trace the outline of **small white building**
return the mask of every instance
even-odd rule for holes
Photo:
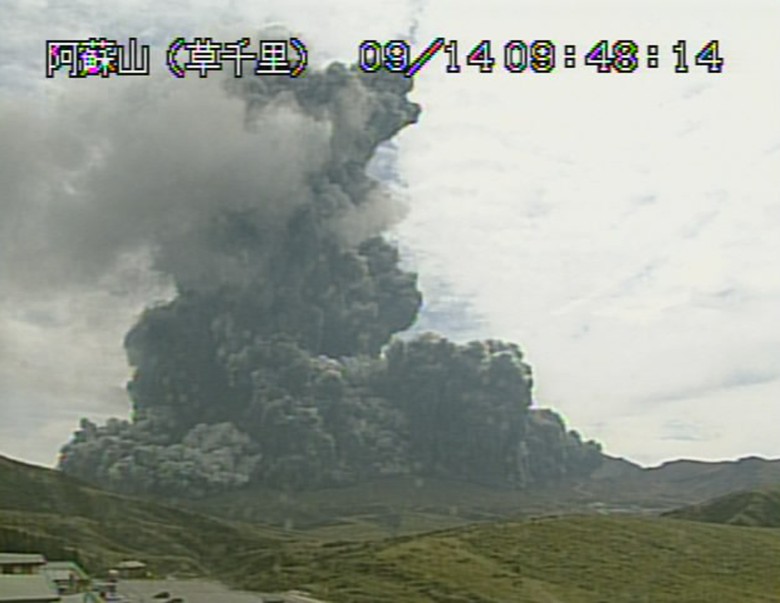
[[[3,573],[0,577],[0,603],[50,603],[63,601],[45,576],[33,574],[29,575],[20,574],[16,575]]]
[[[0,575],[36,575],[40,573],[42,568],[47,562],[43,555],[37,554],[9,553],[0,553]]]
[[[71,561],[50,561],[44,566],[42,571],[49,581],[54,584],[60,594],[73,594],[85,591],[89,589],[90,579],[84,570],[77,564]]]
[[[143,578],[147,577],[147,565],[141,561],[133,560],[127,560],[119,563],[116,567],[120,578],[126,579],[131,578]]]
[[[61,600],[56,588],[47,578],[42,571],[46,564],[46,558],[40,554],[16,553],[0,553],[0,603],[39,603],[60,602]]]

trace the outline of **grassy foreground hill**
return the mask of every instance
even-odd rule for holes
[[[426,535],[357,544],[343,544],[310,551],[311,557],[289,557],[271,573],[234,576],[245,588],[304,587],[326,600],[348,603],[433,602],[461,603],[538,602],[594,603],[599,602],[727,602],[742,603],[780,601],[780,574],[777,570],[777,560],[780,556],[780,534],[762,529],[712,525],[653,517],[570,516],[532,521],[486,524],[446,530]]]
[[[673,602],[780,602],[780,572],[776,572],[780,551],[780,531],[757,528],[707,524],[663,517],[576,515],[473,524],[422,534],[355,542],[314,540],[303,535],[255,524],[242,524],[141,500],[104,492],[50,470],[0,458],[0,549],[43,552],[54,558],[70,551],[95,572],[127,557],[146,560],[157,573],[182,572],[219,579],[234,586],[263,591],[306,589],[322,599],[342,603],[435,603]]]
[[[778,487],[734,493],[703,503],[686,507],[668,512],[665,516],[676,518],[713,523],[747,526],[780,528],[780,486]]]
[[[141,558],[158,571],[208,575],[217,573],[229,556],[247,551],[272,551],[295,539],[281,530],[260,525],[239,524],[152,502],[106,492],[52,470],[20,463],[0,456],[0,550],[22,552],[26,550],[44,553],[51,558],[76,558],[93,572],[101,572],[124,558]]]

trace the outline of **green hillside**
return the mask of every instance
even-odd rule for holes
[[[780,486],[777,487],[734,493],[703,503],[686,507],[664,514],[669,517],[714,523],[747,526],[780,528]]]
[[[42,552],[53,558],[76,558],[93,572],[101,572],[122,559],[141,558],[159,572],[172,572],[208,575],[218,571],[227,556],[260,549],[267,551],[279,548],[284,540],[291,540],[290,534],[274,528],[257,525],[243,525],[147,501],[117,495],[97,489],[52,470],[28,465],[0,457],[0,550],[21,552],[26,550]]]
[[[374,525],[373,541],[319,540],[268,526],[227,521],[172,507],[106,493],[52,471],[0,458],[0,549],[11,551],[38,551],[52,558],[75,557],[93,572],[100,572],[121,559],[136,558],[146,561],[156,574],[189,574],[218,579],[233,586],[261,591],[304,589],[324,600],[345,603],[407,603],[638,602],[780,602],[780,573],[776,572],[780,549],[780,532],[761,528],[709,524],[664,517],[613,515],[573,515],[475,524],[381,540],[382,530],[371,523],[370,509],[363,509],[365,526],[355,518],[332,524],[330,537],[367,537],[370,526]],[[420,530],[442,519],[417,509],[400,518]]]
[[[750,528],[711,525],[660,518],[572,516],[552,519],[473,526],[446,530],[426,535],[370,543],[337,545],[309,551],[310,557],[289,557],[270,574],[251,574],[238,568],[234,578],[245,587],[260,588],[303,586],[324,599],[346,603],[417,602],[482,603],[497,602],[667,602],[757,602],[780,601],[780,575],[777,571],[777,560],[780,556],[780,535],[772,531]]]
[[[488,487],[463,480],[416,476],[395,476],[364,481],[351,486],[289,492],[254,486],[193,500],[174,500],[174,506],[184,506],[198,512],[238,521],[260,522],[303,529],[318,536],[356,538],[398,535],[457,526],[485,520],[516,519],[533,515],[589,512],[660,513],[739,491],[758,489],[780,483],[780,460],[749,458],[725,462],[673,461],[656,468],[643,468],[624,459],[605,457],[604,464],[589,478],[560,479],[522,489]]]
[[[373,518],[381,525],[391,523],[395,516],[409,517],[419,515],[436,516],[441,523],[434,523],[427,529],[435,529],[489,519],[501,519],[524,510],[539,512],[550,506],[534,504],[529,492],[510,490],[501,490],[462,481],[404,476],[367,481],[353,486],[287,493],[266,488],[255,487],[193,501],[176,501],[199,512],[242,521],[261,521],[309,530],[353,520]],[[391,535],[387,530],[381,536]]]

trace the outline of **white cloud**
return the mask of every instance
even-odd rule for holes
[[[460,38],[463,51],[481,39],[549,38],[578,44],[619,37],[661,44],[667,61],[657,72],[600,75],[585,67],[553,74],[446,74],[432,67],[420,75],[415,97],[425,107],[420,127],[402,135],[401,160],[414,204],[401,238],[422,249],[420,271],[442,265],[448,280],[492,321],[491,334],[519,341],[535,368],[538,400],[562,409],[575,426],[602,440],[611,451],[651,463],[680,453],[699,457],[738,455],[741,447],[770,456],[780,451],[765,426],[780,421],[780,380],[773,380],[780,336],[777,308],[780,241],[776,235],[780,202],[780,157],[771,151],[780,137],[780,77],[770,62],[778,46],[768,27],[779,11],[766,2],[737,9],[709,4],[705,20],[694,6],[682,11],[653,4],[655,16],[648,19],[641,7],[601,3],[593,10],[530,10],[515,21],[494,10],[431,11],[423,21],[429,34]],[[672,72],[670,46],[684,37],[691,48],[718,37],[727,66],[724,74]],[[713,426],[706,433],[729,434],[674,447],[659,436],[645,437],[660,420],[680,413]],[[730,376],[760,374],[761,387],[733,389]],[[739,407],[740,430],[727,404],[705,405],[704,400],[728,399]],[[688,392],[662,405],[653,398]]]

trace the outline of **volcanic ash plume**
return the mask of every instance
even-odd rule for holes
[[[593,469],[601,459],[598,444],[581,442],[553,412],[531,409],[531,373],[516,345],[493,341],[456,345],[431,333],[406,343],[390,337],[412,325],[422,302],[415,275],[399,269],[399,252],[380,235],[403,214],[385,189],[365,172],[378,146],[418,119],[419,107],[406,99],[411,81],[389,73],[366,74],[335,64],[301,78],[259,78],[226,80],[228,98],[244,102],[238,155],[223,136],[215,141],[188,138],[187,156],[232,157],[196,172],[147,145],[143,161],[157,163],[178,185],[170,206],[158,206],[161,228],[149,228],[155,268],[171,276],[177,292],[173,301],[148,308],[124,339],[127,357],[135,372],[128,386],[133,408],[132,421],[111,420],[100,428],[86,419],[62,452],[62,470],[122,491],[198,496],[252,483],[294,489],[349,483],[378,476],[414,473],[448,476],[518,486]],[[121,151],[128,163],[138,163],[137,147]],[[156,191],[141,183],[136,188],[147,194]],[[114,201],[105,211],[126,206]]]

